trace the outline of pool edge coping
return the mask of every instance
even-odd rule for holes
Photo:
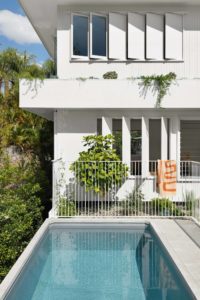
[[[193,275],[192,264],[190,266],[182,261],[180,253],[180,251],[178,251],[178,247],[173,247],[171,240],[163,230],[161,224],[159,224],[159,220],[150,220],[150,225],[154,232],[160,240],[161,243],[164,247],[174,264],[180,274],[187,285],[192,294],[194,298],[194,299],[199,300],[200,298],[200,283],[199,283],[194,279]],[[166,220],[164,221],[169,221],[170,223],[174,222],[173,223],[180,233],[181,231],[184,236],[185,236],[186,240],[190,241],[192,246],[195,248],[198,248],[200,254],[200,250],[197,246],[187,234],[178,226],[174,220]],[[175,242],[178,244],[178,241]]]

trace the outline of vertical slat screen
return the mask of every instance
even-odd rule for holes
[[[181,15],[171,13],[167,13],[165,17],[165,59],[180,60],[184,59],[183,58],[183,16]]]
[[[164,56],[164,16],[159,14],[147,13],[146,18],[146,58],[150,60],[163,60]]]
[[[109,57],[110,59],[114,59],[125,60],[126,58],[126,35],[127,19],[126,15],[115,13],[109,13]]]
[[[140,60],[144,60],[145,58],[145,15],[143,15],[136,13],[128,13],[128,58],[131,59]]]

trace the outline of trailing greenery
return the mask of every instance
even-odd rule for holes
[[[174,83],[175,83],[177,77],[175,73],[171,72],[165,75],[162,74],[160,75],[142,76],[140,77],[141,81],[140,85],[143,89],[143,91],[146,97],[146,94],[149,89],[153,91],[155,93],[157,93],[156,106],[157,107],[161,107],[161,103],[163,99],[166,95],[169,90],[170,86]]]
[[[118,78],[118,74],[114,71],[109,71],[111,72],[106,72],[103,76],[104,79],[117,79]]]
[[[44,68],[39,66],[35,63],[34,58],[26,53],[20,53],[14,49],[8,49],[0,52],[0,155],[0,281],[2,280],[31,238],[46,216],[51,206],[51,161],[53,153],[53,123],[19,108],[19,79],[25,78],[32,82],[38,79],[43,80],[46,76],[49,77],[53,69],[52,62],[46,63]]]
[[[179,208],[178,208],[176,204],[171,201],[167,198],[155,198],[150,201],[152,215],[156,215],[157,214],[163,216],[178,216],[183,215],[183,214]]]
[[[121,162],[120,159],[116,153],[116,150],[111,147],[114,143],[114,138],[112,135],[100,136],[91,135],[83,138],[84,146],[86,150],[79,153],[79,158],[71,165],[71,169],[74,173],[76,178],[81,185],[85,187],[87,191],[91,190],[97,193],[102,193],[106,192],[114,185],[121,184],[126,177],[128,169],[126,165]]]

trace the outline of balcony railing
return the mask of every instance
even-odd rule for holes
[[[200,221],[200,162],[186,161],[176,162],[177,169],[176,178],[176,190],[173,195],[162,195],[159,190],[157,170],[159,162],[155,161],[144,162],[138,161],[131,162],[130,168],[125,167],[121,161],[113,162],[98,162],[94,161],[86,162],[75,162],[72,169],[72,162],[65,162],[61,159],[53,162],[53,215],[57,217],[86,217],[90,216],[95,217],[182,217],[192,217]],[[142,174],[142,169],[145,164],[149,169],[148,176],[144,177]]]

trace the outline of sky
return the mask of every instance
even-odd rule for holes
[[[0,51],[5,49],[9,47],[18,49],[19,51],[23,52],[25,51],[35,56],[37,63],[42,64],[45,60],[49,58],[49,56],[43,45],[34,30],[27,18],[23,10],[17,0],[0,0]]]

